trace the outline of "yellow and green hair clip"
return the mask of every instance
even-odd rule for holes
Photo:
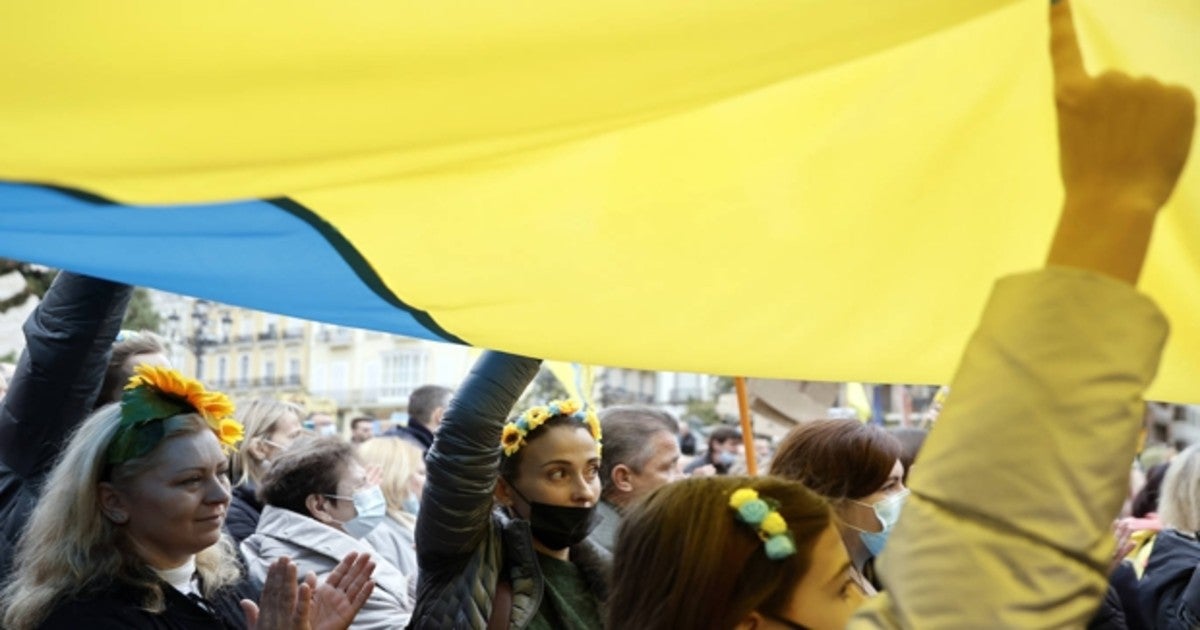
[[[751,488],[740,488],[730,495],[729,505],[735,512],[735,518],[753,529],[755,533],[763,542],[767,557],[772,560],[781,560],[796,553],[795,543],[786,521],[778,511],[778,501],[760,496],[757,491]]]

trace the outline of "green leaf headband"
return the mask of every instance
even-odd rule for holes
[[[119,426],[106,452],[106,460],[109,465],[118,465],[149,453],[167,433],[163,421],[180,414],[195,413],[202,417],[217,437],[226,453],[235,450],[243,435],[243,425],[232,418],[234,406],[227,396],[219,392],[206,390],[200,382],[186,377],[174,369],[142,364],[135,367],[135,372],[124,389],[121,401]]]
[[[749,488],[741,488],[732,493],[728,504],[735,512],[735,519],[753,528],[757,536],[763,541],[767,557],[772,560],[781,560],[797,553],[794,540],[785,520],[777,510],[779,503],[771,498],[761,498],[756,490]]]
[[[526,436],[553,417],[563,415],[571,418],[584,424],[597,444],[597,454],[601,452],[602,431],[597,415],[590,406],[582,407],[578,401],[572,400],[552,401],[546,406],[536,406],[528,409],[519,417],[505,425],[502,433],[501,440],[505,455],[510,457],[526,444]]]

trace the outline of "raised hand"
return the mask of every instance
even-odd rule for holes
[[[335,568],[321,585],[315,587],[313,594],[313,603],[310,620],[312,630],[343,630],[349,627],[358,612],[367,601],[375,585],[370,578],[376,566],[368,554],[349,553]]]
[[[1051,7],[1051,49],[1055,82],[1061,172],[1066,194],[1063,214],[1048,262],[1091,269],[1136,283],[1147,248],[1155,214],[1165,204],[1177,182],[1189,152],[1195,125],[1195,98],[1186,88],[1162,84],[1151,78],[1134,78],[1119,72],[1108,72],[1096,77],[1088,75],[1083,64],[1068,0],[1062,0]]]
[[[247,599],[240,602],[249,630],[309,630],[309,612],[313,596],[312,583],[297,584],[297,568],[287,557],[281,557],[269,566],[259,604]]]

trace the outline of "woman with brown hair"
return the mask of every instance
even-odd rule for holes
[[[865,592],[872,594],[880,587],[873,579],[872,559],[881,552],[895,524],[908,493],[903,481],[902,446],[896,438],[880,427],[847,419],[843,420],[819,420],[803,424],[791,431],[782,441],[771,463],[770,474],[802,483],[829,501],[837,518],[837,527],[852,561],[855,577]]]
[[[452,401],[426,459],[427,475],[416,532],[420,580],[413,629],[486,628],[585,630],[601,627],[610,561],[608,553],[587,538],[596,523],[596,505],[600,496],[600,424],[594,412],[568,400],[528,409],[514,419],[506,417],[537,372],[541,361],[493,351],[482,355]]]
[[[265,505],[255,532],[240,545],[250,579],[256,584],[264,580],[270,566],[281,558],[289,558],[299,569],[323,578],[336,572],[339,560],[351,554],[371,554],[375,563],[374,588],[350,626],[357,630],[398,628],[407,625],[412,609],[407,577],[388,561],[381,558],[364,539],[386,516],[386,502],[375,478],[367,471],[350,443],[337,436],[300,439],[280,456],[267,472],[259,489],[259,496]]]
[[[609,603],[608,628],[725,630],[738,627],[793,627],[842,628],[865,597],[855,581],[827,502],[798,483],[769,477],[707,477],[684,480],[658,488],[622,522],[614,557],[614,581]],[[784,522],[784,530],[773,529]]]

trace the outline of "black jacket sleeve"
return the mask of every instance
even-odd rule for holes
[[[115,337],[118,332],[132,291],[131,287],[62,271],[24,325],[27,346],[20,359],[7,395],[0,406],[0,582],[11,569],[13,550],[37,501],[39,483],[54,463],[68,436],[89,413],[101,387]]]
[[[132,291],[129,286],[62,271],[23,326],[26,344],[0,411],[0,461],[9,472],[27,480],[48,470],[57,456],[66,436],[89,414],[101,387],[114,339],[119,331]]]
[[[497,352],[487,352],[479,359],[451,402],[426,458],[427,478],[415,534],[419,560],[422,571],[431,569],[453,557],[470,554],[487,533],[491,520],[494,487],[498,476],[501,431],[509,413],[525,388],[536,375],[541,361]]]

